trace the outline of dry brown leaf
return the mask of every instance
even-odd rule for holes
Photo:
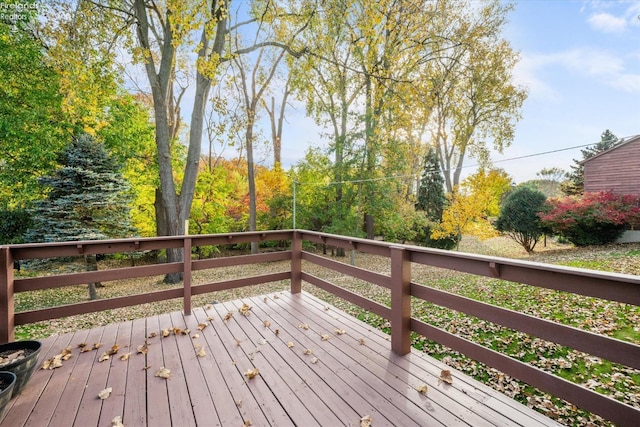
[[[244,427],[249,427],[253,425],[253,424],[251,420],[252,419],[248,419],[244,421],[243,426]]]
[[[366,343],[365,339],[361,338],[359,340],[359,344],[361,345],[365,345]]]
[[[81,342],[83,343],[79,343],[77,346],[77,347],[82,349],[83,348],[87,347],[89,345],[85,342]]]
[[[308,348],[304,350],[303,354],[306,355],[310,355],[314,352],[310,349]]]
[[[330,336],[327,334],[323,334],[322,336],[321,334],[321,339],[322,341],[326,341],[330,339]]]
[[[72,356],[72,353],[71,348],[67,347],[68,348],[63,349],[61,353],[60,354],[62,360],[65,361],[69,360]]]
[[[127,361],[130,357],[132,353],[130,352],[123,354],[120,356],[120,360],[123,361]]]
[[[110,359],[110,355],[106,352],[103,352],[101,356],[99,357],[98,362],[102,362],[106,361]]]
[[[52,358],[44,361],[42,366],[41,369],[48,370],[50,370],[58,368],[63,366],[62,363],[62,357],[60,353]]]
[[[239,311],[245,317],[249,315],[251,310],[252,310],[252,307],[245,303],[243,303],[243,304]]]
[[[336,328],[334,332],[338,335],[342,335],[346,333],[346,331],[342,329]]]
[[[161,333],[163,338],[166,337],[168,337],[171,333],[172,332],[168,329],[162,329]]]
[[[258,367],[253,369],[246,369],[248,370],[244,372],[244,376],[249,380],[250,380],[256,377],[259,373]]]
[[[145,342],[145,344],[137,346],[137,353],[143,354],[147,354],[148,350],[148,346]]]
[[[236,342],[236,345],[239,346],[241,345],[241,340],[237,338],[234,338]]]
[[[237,407],[240,408],[242,407],[242,400],[238,400],[235,402]]]
[[[205,351],[201,346],[198,350],[197,348],[196,355],[199,357],[204,357],[206,356],[206,352]]]
[[[191,330],[187,328],[188,329],[180,329],[180,334],[183,335],[189,335],[191,332]]]
[[[88,345],[80,348],[80,353],[89,352],[94,350],[94,349],[90,347]]]
[[[122,422],[122,417],[120,416],[116,416],[111,422],[111,427],[124,427],[124,425]]]
[[[279,296],[278,295],[274,295],[273,298],[274,299],[279,299]]]
[[[229,312],[224,316],[223,320],[226,324],[233,316],[233,312]]]
[[[312,365],[313,364],[316,364],[318,362],[318,358],[317,357],[313,357],[311,360]]]
[[[209,324],[204,323],[200,323],[199,325],[198,323],[197,329],[200,331],[204,330],[208,325]]]
[[[294,347],[294,343],[290,341],[287,343],[288,348],[292,348]]]
[[[156,373],[155,372],[155,376],[160,378],[167,379],[169,378],[171,373],[170,369],[168,369],[164,367],[160,367]]]
[[[327,307],[326,304],[323,309],[325,310],[323,311],[328,311],[330,309],[328,305]]]
[[[267,303],[268,302],[268,298],[266,297],[264,297],[263,300],[264,303]]]
[[[192,337],[193,339],[197,339],[201,336],[200,335],[196,333],[196,335],[195,333]]]
[[[206,304],[203,308],[206,310],[211,310],[213,308],[212,304]]]
[[[111,349],[106,352],[109,355],[114,355],[118,353],[119,349],[119,345],[115,344],[117,345],[112,346]]]
[[[206,318],[207,321],[211,321],[210,322],[215,320],[215,318],[211,316],[210,316]]]
[[[142,368],[143,370],[147,370],[151,368],[151,365],[147,365]]]
[[[268,320],[265,320],[263,323],[265,327],[269,328],[271,324],[272,323]]]
[[[428,390],[428,386],[425,384],[418,386],[416,389],[418,392],[424,395],[427,395]]]
[[[360,420],[360,427],[370,427],[372,424],[372,420],[370,415],[364,415]]]
[[[104,389],[98,393],[98,397],[103,400],[109,398],[112,392],[112,387],[109,387]]]
[[[278,336],[280,332],[279,329],[275,329],[274,333],[275,333],[276,336]]]
[[[175,327],[172,330],[174,335],[177,335],[184,334],[184,332],[181,328]]]
[[[448,384],[452,384],[453,380],[453,378],[450,370],[442,370],[439,380]]]
[[[299,323],[298,326],[298,328],[300,328],[304,330],[308,330],[309,329],[309,325],[305,323]]]
[[[98,342],[97,342],[93,344],[93,349],[96,350],[100,348],[101,346],[102,348],[102,343]]]
[[[157,336],[157,333],[155,332],[151,332],[148,337],[149,338],[153,338]]]

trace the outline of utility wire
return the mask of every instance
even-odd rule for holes
[[[416,178],[416,175],[394,175],[392,176],[364,179],[340,181],[328,182],[329,183],[315,182],[306,182],[294,181],[298,185],[328,186],[349,183],[359,183],[372,182],[393,179],[399,179]],[[550,154],[582,148],[598,144],[600,142],[574,146],[526,155],[493,161],[491,163],[500,163],[517,160],[534,157]],[[627,140],[639,136],[637,135],[627,137],[619,138],[618,144]],[[481,166],[478,164],[462,166],[463,169]],[[443,172],[449,171],[445,169],[440,170]],[[431,170],[427,172],[435,172],[435,170]]]

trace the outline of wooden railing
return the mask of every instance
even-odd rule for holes
[[[640,277],[463,253],[340,236],[317,232],[288,230],[278,231],[117,240],[18,245],[0,247],[0,342],[14,340],[14,327],[44,320],[182,297],[185,314],[191,313],[191,296],[222,290],[290,279],[292,293],[300,293],[303,281],[314,285],[389,320],[391,324],[391,348],[396,353],[402,355],[410,352],[410,337],[412,331],[562,399],[620,425],[637,425],[640,415],[639,409],[593,391],[412,317],[411,312],[411,298],[417,298],[568,347],[635,369],[640,369],[640,346],[478,301],[413,282],[411,272],[412,262],[447,269],[640,306]],[[192,260],[188,257],[183,262],[31,278],[14,279],[13,262],[19,260],[183,248],[185,254],[190,254],[193,247],[245,243],[254,241],[290,241],[289,250],[258,254],[200,260]],[[183,286],[144,294],[78,303],[14,313],[14,293],[120,279],[160,275],[183,272]],[[192,286],[192,271],[283,260],[290,260],[290,268],[285,271]],[[303,261],[363,280],[391,290],[391,306],[382,305],[303,270]],[[303,250],[303,242],[332,246],[387,257],[391,263],[390,275],[369,271]]]

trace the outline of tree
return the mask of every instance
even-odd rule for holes
[[[561,189],[564,194],[569,196],[574,195],[582,195],[584,191],[584,171],[583,162],[601,152],[608,150],[620,142],[619,138],[608,129],[601,134],[601,140],[592,146],[589,146],[581,150],[582,158],[581,160],[574,159],[574,165],[570,166],[572,170],[568,175],[568,179],[561,185]]]
[[[33,226],[27,233],[24,240],[31,242],[73,241],[126,237],[133,236],[134,230],[130,223],[129,206],[131,199],[128,185],[119,172],[119,166],[107,152],[102,144],[96,142],[91,136],[84,134],[74,139],[58,156],[59,167],[52,175],[39,178],[39,183],[48,189],[46,198],[35,203],[32,211]],[[97,269],[95,256],[86,256],[85,261],[89,269]],[[90,298],[95,299],[95,284],[90,284]]]
[[[441,221],[444,207],[446,199],[444,191],[444,179],[442,175],[438,158],[435,149],[430,148],[425,159],[423,172],[418,193],[416,208],[424,211],[428,219],[437,222]]]
[[[546,196],[541,192],[526,186],[522,186],[515,189],[506,199],[501,207],[500,214],[495,224],[496,229],[520,244],[529,254],[533,253],[535,247],[540,238],[544,233],[538,214],[543,210],[543,206],[546,200]]]
[[[561,195],[561,184],[568,178],[568,174],[563,169],[555,167],[550,168],[544,168],[535,174],[539,178],[531,182],[532,186],[544,194],[548,197],[557,197]]]
[[[55,166],[56,153],[65,146],[66,124],[62,114],[59,78],[46,56],[42,46],[25,25],[26,20],[19,20],[14,24],[0,21],[0,209],[26,208],[32,201],[41,197],[40,188],[37,182],[37,177],[51,172]]]

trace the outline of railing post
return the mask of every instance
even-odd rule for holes
[[[191,315],[191,298],[192,294],[191,291],[192,269],[191,251],[192,245],[192,240],[189,236],[184,236],[183,263],[183,307],[184,315]]]
[[[300,233],[294,230],[292,234],[291,247],[291,294],[301,293],[302,283],[302,278],[301,280],[302,272],[302,241]]]
[[[404,355],[410,352],[411,343],[410,341],[411,331],[410,327],[411,315],[411,296],[410,292],[411,274],[411,264],[409,252],[405,248],[397,246],[390,247],[391,255],[391,345],[394,352],[399,355]]]
[[[15,325],[14,310],[14,285],[13,262],[13,258],[9,247],[0,247],[0,343],[7,343],[15,340],[14,329]]]

